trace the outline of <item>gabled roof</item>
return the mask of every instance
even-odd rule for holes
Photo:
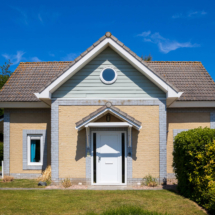
[[[166,62],[158,61],[147,62],[147,64],[156,71],[162,76],[164,77],[181,91],[184,92],[178,100],[185,101],[205,101],[203,100],[211,101],[215,100],[215,83],[214,81],[204,67],[201,62],[176,62],[164,61]]]
[[[134,57],[145,66],[149,69],[160,78],[170,86],[177,92],[179,92],[179,90],[171,83],[164,77],[162,76],[158,73],[145,62],[142,58],[138,56],[126,46],[115,37],[109,32],[108,32],[96,42],[90,47],[86,50],[72,62],[57,75],[49,82],[42,88],[39,90],[39,94],[40,93],[47,87],[52,83],[61,75],[71,67],[79,61],[87,54],[97,46],[104,40],[107,38],[110,38],[125,50]]]
[[[0,102],[28,102],[26,101],[35,102],[40,101],[34,94],[42,91],[59,77],[60,77],[70,68],[77,63],[88,53],[100,44],[104,39],[109,38],[115,42],[151,71],[171,86],[178,92],[184,92],[178,100],[195,101],[215,101],[215,85],[213,80],[205,69],[201,62],[168,62],[156,61],[146,62],[144,61],[124,45],[111,34],[108,33],[101,38],[77,58],[73,62],[69,61],[59,62],[35,62],[20,63],[19,65],[8,81],[0,91]]]
[[[94,122],[100,118],[108,113],[110,113],[112,114],[123,121],[123,122],[127,122],[130,126],[135,128],[138,130],[142,128],[141,123],[142,125],[142,123],[126,113],[122,111],[118,108],[114,107],[110,102],[107,102],[106,105],[103,106],[98,109],[92,113],[85,117],[81,120],[77,122],[76,123],[76,129],[80,130],[87,126],[88,123]]]

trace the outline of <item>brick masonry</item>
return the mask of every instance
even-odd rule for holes
[[[39,173],[11,173],[10,176],[12,176],[17,179],[34,179],[39,177],[42,175]]]
[[[93,99],[89,100],[77,100],[61,99],[52,100],[51,113],[52,113],[51,120],[51,136],[52,143],[51,148],[52,158],[51,162],[52,168],[52,179],[55,181],[59,181],[59,146],[58,139],[59,115],[58,111],[60,106],[82,106],[80,105],[87,106],[94,106],[99,105],[97,106],[105,105],[107,102],[107,100],[100,100]],[[159,151],[159,163],[160,181],[167,177],[166,158],[166,104],[165,100],[154,99],[144,100],[128,100],[110,99],[108,101],[112,103],[115,107],[116,105],[121,106],[121,105],[126,106],[159,106]],[[128,177],[130,177],[128,182],[132,183],[132,158],[128,158]],[[86,161],[86,169],[90,167],[89,160],[90,160],[87,156]],[[89,178],[90,173],[87,169],[86,174],[86,178]],[[130,150],[132,155],[132,148],[128,150]],[[133,180],[136,181],[136,179]]]
[[[21,109],[19,108],[15,109],[11,109],[7,108],[9,109],[5,109],[4,126],[4,175],[12,175],[19,177],[27,178],[27,175],[30,174],[36,176],[37,174],[41,175],[41,167],[40,170],[30,169],[32,170],[23,169],[23,130],[29,126],[29,128],[35,128],[35,130],[39,128],[47,128],[47,120],[50,125],[50,119],[48,120],[50,114],[50,109]],[[45,153],[45,160],[44,164],[47,165],[47,153]],[[34,119],[36,119],[36,123],[34,125]],[[27,119],[27,121],[24,120]]]

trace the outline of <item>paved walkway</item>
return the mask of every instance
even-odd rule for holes
[[[164,190],[162,189],[170,190],[175,189],[177,188],[172,186],[168,187],[159,187],[143,189],[139,189],[131,186],[89,186],[85,189],[73,189],[57,188],[51,188],[47,189],[43,188],[0,188],[0,190]]]

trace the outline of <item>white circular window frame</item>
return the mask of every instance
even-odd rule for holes
[[[117,79],[117,72],[115,71],[116,70],[111,67],[107,67],[103,69],[100,74],[100,78],[102,82],[106,84],[110,84],[114,83]],[[114,71],[115,75],[115,78],[113,80],[109,81],[104,80],[103,76],[103,72],[107,69],[110,69]]]

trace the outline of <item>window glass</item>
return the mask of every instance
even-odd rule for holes
[[[102,74],[102,76],[104,80],[109,82],[114,80],[115,76],[115,72],[111,69],[105,69]]]
[[[40,139],[36,140],[31,139],[30,148],[30,162],[40,162],[40,156],[41,158],[40,151],[40,146],[41,148],[40,143]]]

